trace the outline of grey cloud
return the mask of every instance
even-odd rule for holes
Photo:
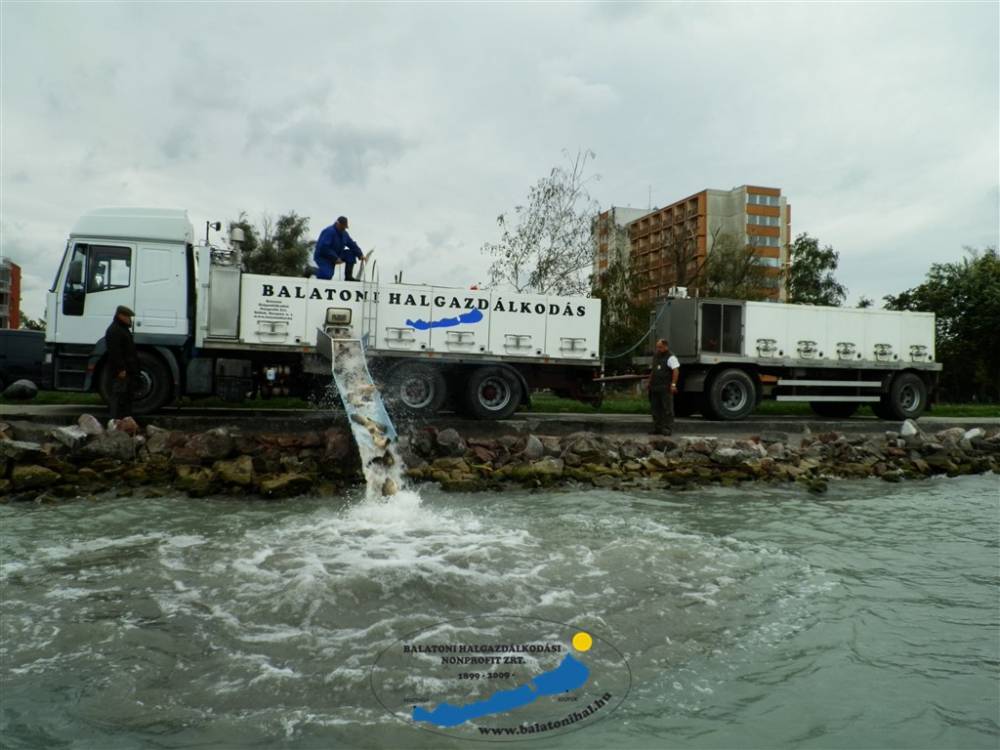
[[[192,127],[181,125],[175,125],[160,143],[160,153],[170,161],[179,161],[197,158],[199,154],[195,131]]]
[[[315,166],[326,174],[334,184],[363,185],[374,167],[386,166],[395,161],[412,146],[404,137],[392,130],[374,127],[361,128],[350,124],[331,124],[316,115],[269,129],[259,118],[252,124],[248,150],[261,142],[270,145],[297,167]]]

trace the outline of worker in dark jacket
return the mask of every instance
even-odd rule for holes
[[[328,280],[333,277],[334,267],[341,263],[345,263],[345,281],[355,281],[353,270],[356,262],[368,258],[363,253],[361,249],[348,233],[348,219],[344,216],[339,216],[335,223],[324,229],[318,238],[314,252],[314,260],[318,269],[316,278]]]
[[[677,391],[680,369],[679,360],[670,352],[667,340],[661,339],[656,342],[649,385],[649,396],[653,422],[653,434],[671,435],[674,420],[673,405],[673,398]]]
[[[106,366],[111,374],[112,381],[110,397],[110,415],[112,419],[119,419],[133,415],[132,395],[139,378],[139,361],[131,329],[134,312],[126,306],[118,306],[114,318],[105,335],[107,354]]]

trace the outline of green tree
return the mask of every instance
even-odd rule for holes
[[[846,298],[848,290],[833,277],[838,265],[839,255],[831,246],[820,248],[818,239],[803,233],[798,235],[790,246],[790,268],[787,279],[788,302],[793,303],[819,305],[840,306]]]
[[[514,208],[513,215],[503,213],[496,219],[502,235],[497,243],[485,243],[480,250],[493,259],[489,270],[492,284],[507,283],[519,292],[531,292],[541,294],[586,294],[590,289],[589,271],[593,264],[596,248],[591,235],[592,218],[600,208],[588,193],[587,184],[599,177],[586,175],[588,162],[596,156],[592,151],[582,150],[564,166],[554,167],[547,176],[530,188],[527,203]]]
[[[857,303],[856,307],[860,309],[865,309],[873,307],[874,303],[873,299],[864,295],[861,295]]]
[[[38,331],[46,331],[46,322],[44,316],[38,319],[33,319],[22,311],[21,314],[20,327],[23,329]]]
[[[640,348],[644,335],[649,333],[651,304],[637,302],[638,292],[637,274],[631,273],[621,245],[615,244],[618,249],[605,272],[598,277],[592,294],[602,300],[601,313],[601,351],[605,357],[613,356],[608,365],[611,370],[625,368],[631,361],[628,350],[638,343]],[[616,231],[623,232],[621,228],[616,227]]]
[[[748,300],[761,300],[767,298],[768,286],[778,277],[771,273],[753,246],[747,245],[728,233],[716,233],[701,274],[700,286],[704,296]]]
[[[933,312],[936,316],[936,358],[943,364],[940,385],[945,397],[950,400],[1000,400],[1000,259],[994,246],[981,250],[966,248],[967,256],[958,262],[933,264],[922,284],[897,295],[884,297],[888,309]]]
[[[292,211],[273,221],[267,216],[263,217],[259,228],[250,223],[245,212],[241,212],[238,220],[229,222],[230,229],[238,227],[244,231],[244,242],[242,250],[243,270],[248,273],[289,276],[303,276],[315,241],[307,237],[309,220]]]

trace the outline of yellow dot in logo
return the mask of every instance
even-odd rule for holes
[[[575,649],[582,652],[588,651],[591,647],[593,642],[591,637],[587,632],[580,631],[575,634],[572,639],[572,644]]]

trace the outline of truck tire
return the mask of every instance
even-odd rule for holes
[[[810,407],[814,413],[820,416],[830,418],[838,418],[845,419],[851,417],[858,409],[860,405],[858,402],[810,402]]]
[[[147,351],[139,350],[138,355],[140,374],[133,397],[133,411],[136,415],[151,413],[161,408],[172,400],[173,390],[169,370],[159,357]],[[102,367],[99,385],[99,392],[105,403],[109,404],[113,374],[106,365]]]
[[[922,379],[917,375],[911,372],[904,372],[896,375],[891,383],[888,401],[886,405],[888,412],[892,418],[901,420],[918,418],[925,411],[927,404],[927,389]]]
[[[733,368],[725,370],[713,377],[705,398],[705,416],[711,419],[731,421],[744,419],[752,413],[757,401],[757,391],[754,381],[745,371]]]
[[[465,408],[468,414],[474,418],[482,420],[496,420],[505,419],[512,415],[521,403],[523,395],[523,389],[518,375],[507,367],[495,366],[485,366],[474,370],[468,380],[465,390]]]
[[[437,413],[446,400],[447,388],[445,380],[439,369],[428,365],[403,363],[393,368],[389,373],[386,380],[386,393],[391,411],[413,416],[427,416]]]

